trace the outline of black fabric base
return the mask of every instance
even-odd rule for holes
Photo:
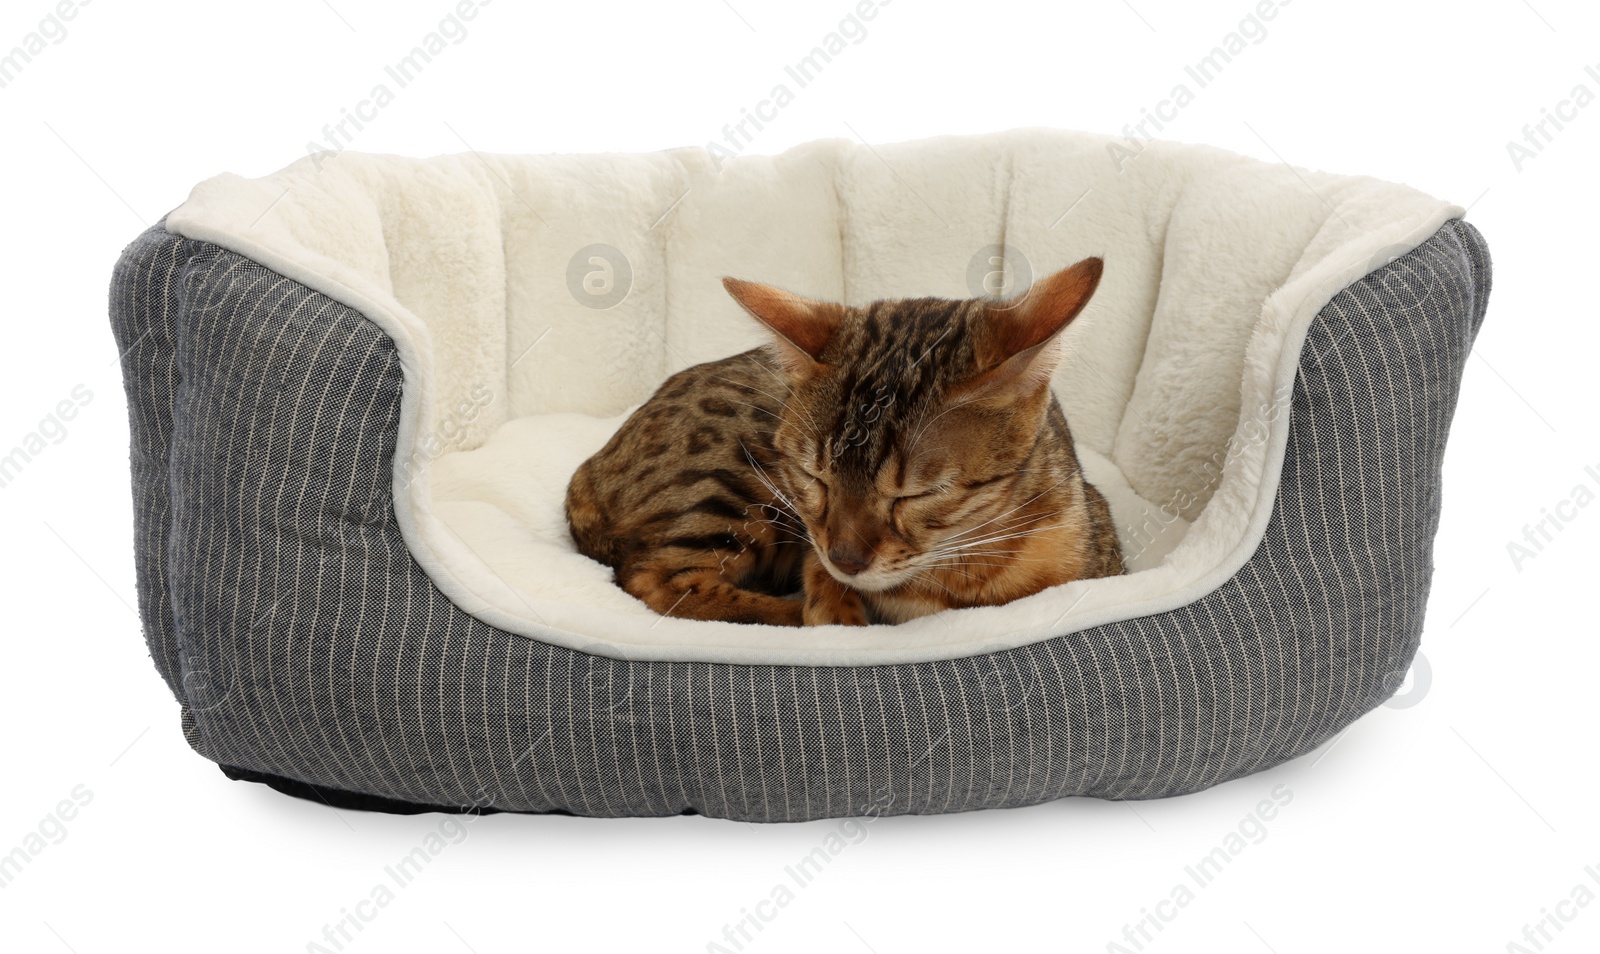
[[[500,809],[489,807],[429,805],[312,784],[238,766],[219,764],[219,768],[230,780],[262,783],[281,793],[303,799],[320,803],[336,809],[356,810],[408,815],[435,812],[455,814],[500,814]],[[549,814],[572,814],[562,810]]]
[[[434,812],[450,814],[519,814],[588,817],[560,809],[541,811],[509,812],[489,806],[447,806],[423,804],[312,784],[232,765],[218,764],[229,780],[262,783],[283,794],[323,804],[336,809],[367,811],[403,815],[410,815]],[[678,813],[685,816],[701,814],[691,808]]]

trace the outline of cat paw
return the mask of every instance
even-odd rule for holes
[[[852,592],[846,591],[820,600],[807,598],[803,611],[803,621],[806,626],[817,625],[838,624],[850,626],[866,626],[869,622],[864,604],[859,596]]]

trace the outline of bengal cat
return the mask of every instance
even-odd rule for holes
[[[617,584],[661,614],[692,619],[787,625],[895,623],[954,607],[1001,604],[1071,580],[1122,574],[1125,568],[1108,505],[1081,472],[1066,419],[1049,385],[1060,358],[1059,334],[1083,309],[1101,279],[1102,261],[1091,257],[1041,280],[1017,299],[888,299],[857,307],[815,301],[765,285],[725,278],[727,292],[774,335],[770,345],[677,372],[575,474],[567,491],[566,516],[579,551],[614,568]]]

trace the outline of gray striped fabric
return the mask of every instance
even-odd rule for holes
[[[189,744],[220,764],[332,789],[433,805],[614,816],[698,813],[757,822],[1017,806],[1073,795],[1139,799],[1190,792],[1275,765],[1315,747],[1394,692],[1420,640],[1440,501],[1440,463],[1465,359],[1484,313],[1491,268],[1480,234],[1456,220],[1423,245],[1337,295],[1312,325],[1293,392],[1291,434],[1273,517],[1258,550],[1234,578],[1192,605],[991,654],[942,662],[837,668],[621,661],[558,647],[499,631],[461,612],[434,587],[407,550],[395,521],[389,485],[403,379],[393,342],[362,315],[238,255],[153,228],[128,247],[115,273],[111,306],[130,401],[138,595],[152,657],[178,699]]]

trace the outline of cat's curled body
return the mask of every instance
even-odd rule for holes
[[[772,345],[686,369],[670,377],[575,474],[567,492],[567,519],[579,551],[612,567],[618,584],[661,614],[685,618],[788,625],[896,623],[951,607],[1000,604],[1070,580],[1121,574],[1123,562],[1108,504],[1081,472],[1066,419],[1048,384],[1059,357],[1058,333],[1082,310],[1099,279],[1101,263],[1090,259],[1050,276],[1013,301],[926,299],[880,301],[857,308],[813,301],[767,286],[727,280],[729,293],[775,334]]]

